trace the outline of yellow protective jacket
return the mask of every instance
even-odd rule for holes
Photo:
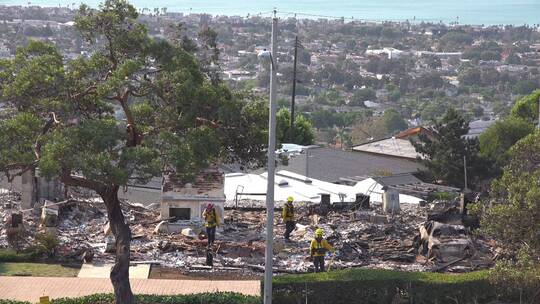
[[[334,248],[328,243],[326,239],[320,239],[320,241],[316,240],[318,239],[314,239],[311,241],[310,250],[310,255],[313,256],[324,256],[327,251],[334,251]]]
[[[282,214],[283,220],[284,222],[293,221],[295,220],[294,212],[294,208],[292,204],[288,203],[286,203],[283,208]]]
[[[203,212],[203,217],[205,221],[205,227],[211,228],[220,225],[220,218],[217,213],[217,212],[214,208],[209,211],[205,209]]]

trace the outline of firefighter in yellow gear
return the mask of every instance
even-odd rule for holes
[[[285,240],[289,240],[290,238],[290,234],[295,228],[295,219],[293,201],[294,203],[294,198],[290,196],[287,198],[287,202],[284,205],[282,213],[283,222],[285,223],[285,231],[284,236]]]
[[[313,261],[316,273],[325,271],[325,265],[324,259],[326,252],[330,251],[333,253],[335,252],[334,248],[329,244],[327,240],[323,238],[324,231],[319,228],[315,232],[315,238],[311,241],[310,250],[310,256]]]
[[[213,204],[208,204],[204,211],[202,215],[205,221],[205,225],[208,239],[208,246],[210,246],[214,243],[215,239],[215,237],[216,227],[220,225],[220,218]]]

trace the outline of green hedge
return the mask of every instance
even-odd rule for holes
[[[0,249],[0,262],[33,262],[37,260],[38,260],[40,253],[35,251],[28,251],[17,253],[16,251],[9,249]]]
[[[520,298],[519,291],[515,290],[508,292],[493,285],[489,281],[490,271],[482,271],[463,274],[448,274],[361,269],[351,269],[341,271],[329,272],[320,274],[292,275],[278,277],[274,279],[273,295],[276,303],[285,304],[302,304],[307,302],[311,304],[342,303],[368,304],[389,303],[435,303],[439,304],[454,303],[489,303],[499,300],[512,303]]]
[[[137,295],[138,304],[260,304],[262,300],[258,297],[246,296],[234,293],[205,293],[201,294],[168,296],[146,295]],[[114,296],[110,294],[98,294],[79,298],[69,298],[55,299],[51,300],[51,304],[109,304],[114,303]],[[0,304],[30,304],[26,302],[19,302],[0,300]]]

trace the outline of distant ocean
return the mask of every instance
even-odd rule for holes
[[[199,13],[206,13],[214,15],[231,15],[246,16],[247,14],[256,15],[260,13],[264,16],[271,16],[269,12],[275,7],[280,12],[298,13],[297,17],[310,18],[318,18],[315,15],[382,21],[388,20],[395,21],[403,21],[407,20],[419,22],[423,21],[448,23],[457,21],[461,24],[487,25],[510,24],[517,25],[530,24],[540,24],[540,0],[355,0],[271,0],[267,1],[243,0],[130,0],[132,4],[138,8],[146,8],[150,9],[166,7],[168,12]],[[76,6],[82,2],[94,7],[102,1],[96,0],[77,1],[69,0],[32,0],[28,1],[14,0],[0,0],[0,5],[23,5],[56,6]],[[280,13],[279,17],[295,16],[294,14]]]

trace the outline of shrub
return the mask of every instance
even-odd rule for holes
[[[36,240],[38,249],[48,256],[49,257],[55,256],[54,255],[59,244],[59,242],[56,236],[52,234],[46,233],[36,234]]]
[[[182,295],[167,296],[149,295],[137,295],[136,297],[139,304],[221,304],[260,304],[261,300],[259,297],[247,296],[235,293],[202,293],[204,294]],[[114,295],[110,294],[97,294],[78,298],[69,298],[55,299],[51,300],[51,304],[109,304],[114,302]],[[27,302],[21,302],[5,300],[0,300],[0,304],[30,304]]]
[[[0,262],[31,262],[36,261],[39,255],[38,252],[31,250],[26,251],[18,253],[14,250],[6,249],[0,249]]]
[[[460,194],[450,192],[442,191],[438,191],[436,192],[432,192],[428,194],[428,200],[431,201],[435,200],[450,201],[456,199],[459,195]]]
[[[4,300],[0,299],[0,304],[29,304],[28,302],[14,301],[8,300]]]
[[[7,240],[10,247],[17,251],[21,249],[24,238],[24,230],[19,228],[10,228],[12,227],[6,229]]]
[[[540,265],[538,259],[534,257],[534,253],[532,253],[530,248],[520,250],[515,258],[511,260],[502,260],[497,262],[496,266],[493,270],[490,280],[496,283],[498,287],[508,293],[510,292],[519,294],[519,298],[523,301],[527,301],[531,303],[540,303]]]
[[[519,298],[520,294],[514,289],[500,289],[498,285],[490,280],[491,272],[487,271],[474,272],[463,274],[448,274],[392,271],[386,270],[356,269],[350,269],[342,271],[330,272],[319,274],[295,275],[274,278],[274,298],[276,303],[285,304],[306,303],[306,298],[310,304],[335,303],[333,304],[348,303],[362,304],[367,303],[436,303],[440,304],[451,303],[489,303],[502,299],[509,302]]]

